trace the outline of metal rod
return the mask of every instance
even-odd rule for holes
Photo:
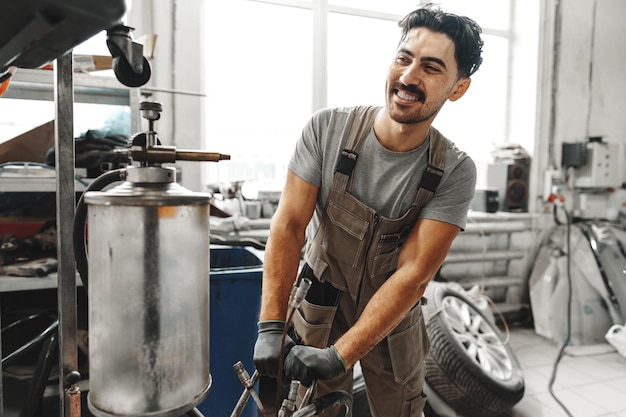
[[[185,415],[188,417],[204,417],[204,415],[195,407],[187,411]]]
[[[176,160],[199,161],[213,161],[215,162],[223,160],[230,160],[230,155],[223,154],[214,152],[210,152],[190,150],[176,150]]]
[[[173,147],[167,146],[156,146],[147,148],[139,147],[134,147],[130,149],[118,149],[113,152],[121,155],[130,155],[135,161],[146,161],[158,163],[173,163],[177,160],[215,162],[223,160],[230,160],[230,155],[214,152],[210,152],[194,150],[177,150]]]
[[[463,234],[478,234],[483,235],[503,233],[509,233],[529,231],[529,226],[525,223],[521,221],[515,221],[509,220],[503,223],[491,222],[472,222],[470,219]]]
[[[444,261],[444,265],[455,263],[470,262],[481,262],[502,261],[518,259],[522,259],[526,254],[524,251],[518,250],[491,250],[485,253],[480,252],[472,253],[452,253],[448,255]]]
[[[70,383],[67,379],[67,375],[78,370],[77,333],[77,320],[76,271],[73,247],[72,231],[75,208],[75,159],[73,125],[73,106],[74,102],[73,79],[73,57],[71,52],[58,58],[54,66],[55,78],[54,88],[55,98],[55,144],[57,232],[58,280],[59,340],[59,382],[61,405],[61,415],[68,417],[80,417],[80,392],[77,388],[77,382]]]
[[[231,412],[231,417],[239,417],[241,414],[250,396],[254,394],[257,396],[253,398],[257,404],[257,406],[262,415],[266,414],[260,399],[256,393],[253,388],[257,381],[260,375],[256,369],[251,378],[246,378],[245,382],[240,376],[239,370],[244,366],[239,361],[234,367],[235,371],[240,379],[240,380],[244,386],[244,390],[241,395],[232,413]]]
[[[300,408],[304,407],[309,404],[317,385],[316,379],[306,391],[303,397],[301,404],[300,403]]]

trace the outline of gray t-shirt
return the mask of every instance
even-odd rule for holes
[[[428,163],[429,140],[416,149],[406,152],[393,152],[381,146],[372,128],[358,151],[358,158],[353,174],[353,185],[352,194],[363,203],[375,210],[379,214],[389,219],[399,218],[408,210],[416,194],[422,174]],[[315,113],[304,128],[288,166],[289,170],[305,181],[320,188],[315,214],[308,232],[312,233],[317,229],[333,180],[333,176],[341,151],[346,146],[341,140],[350,108],[323,109]],[[476,166],[468,155],[458,149],[453,143],[449,142],[443,176],[433,197],[421,211],[420,218],[426,218],[450,223],[464,229],[469,207],[474,194],[476,179]]]

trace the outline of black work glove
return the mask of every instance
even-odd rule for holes
[[[261,375],[273,377],[277,377],[281,350],[282,331],[285,325],[285,321],[275,320],[269,320],[258,322],[258,335],[254,349],[253,357],[256,368]],[[287,354],[296,343],[287,335],[285,337],[283,356]]]
[[[286,357],[284,367],[284,371],[287,377],[300,381],[303,386],[309,387],[314,379],[324,380],[333,378],[340,375],[346,371],[345,363],[333,345],[324,349],[307,346],[297,345],[292,348]]]

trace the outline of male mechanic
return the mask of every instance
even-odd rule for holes
[[[469,18],[447,13],[430,4],[410,13],[399,22],[402,33],[398,48],[386,78],[386,106],[327,109],[314,114],[304,129],[291,159],[285,186],[276,212],[272,220],[265,256],[261,308],[254,354],[255,365],[261,374],[276,377],[282,364],[285,378],[300,380],[305,387],[318,380],[317,395],[340,389],[352,393],[352,366],[360,360],[372,416],[420,416],[425,403],[423,362],[429,345],[421,310],[425,288],[442,264],[454,239],[465,226],[467,213],[475,189],[476,169],[472,160],[430,125],[447,100],[457,101],[470,87],[470,76],[481,66],[481,28]],[[312,285],[304,301],[291,320],[296,335],[286,337],[281,361],[281,334],[287,318],[289,295],[297,275],[305,235],[307,244],[300,275],[312,279]]]

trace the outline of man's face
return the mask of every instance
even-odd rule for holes
[[[431,31],[425,28],[415,28],[410,30],[406,41],[400,45],[393,62],[389,69],[386,83],[387,95],[386,102],[389,115],[394,121],[405,124],[418,123],[433,119],[447,100],[455,100],[461,97],[469,85],[470,79],[465,77],[458,80],[458,69],[455,57],[455,47],[453,42],[447,35]]]

